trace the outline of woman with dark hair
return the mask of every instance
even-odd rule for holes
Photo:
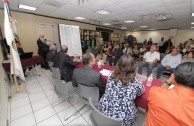
[[[182,63],[187,62],[194,62],[194,51],[190,51],[188,55],[185,56],[187,57],[183,57]]]
[[[190,62],[186,62],[186,63],[181,64],[176,67],[175,70],[174,74],[172,74],[170,78],[161,86],[163,87],[152,87],[150,91],[149,90],[148,101],[148,110],[146,126],[190,126],[194,124],[194,118],[193,120],[194,114],[194,63]],[[175,86],[171,89],[169,89],[169,85],[170,87],[172,83]]]
[[[107,84],[106,86],[106,90],[104,94],[100,100],[99,106],[99,110],[106,115],[110,117],[118,118],[122,118],[124,122],[125,125],[130,125],[134,120],[137,115],[137,111],[134,100],[144,92],[144,86],[143,86],[141,81],[140,81],[135,78],[136,72],[136,65],[134,59],[134,58],[129,55],[123,55],[118,61],[114,72],[108,76]]]

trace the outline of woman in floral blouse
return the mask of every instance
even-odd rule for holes
[[[137,115],[137,111],[134,100],[144,92],[144,86],[143,86],[141,81],[135,79],[135,75],[136,66],[133,58],[129,55],[123,55],[119,60],[113,73],[109,75],[106,87],[106,90],[104,94],[100,100],[99,109],[101,112],[110,117],[118,118],[122,118],[124,122],[124,125],[128,126],[132,123]]]

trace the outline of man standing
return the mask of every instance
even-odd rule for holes
[[[83,60],[83,64],[86,65],[82,68],[78,68],[73,71],[73,75],[72,79],[73,77],[72,83],[74,87],[78,87],[78,83],[81,84],[88,86],[98,86],[99,90],[100,97],[104,94],[105,88],[105,86],[104,86],[101,73],[95,71],[91,68],[96,64],[95,56],[91,53],[86,53],[85,55],[84,53]]]
[[[150,46],[154,43],[153,42],[151,37],[150,40],[148,42],[148,46]]]
[[[155,86],[150,89],[148,97],[148,112],[147,117],[146,126],[192,126],[194,123],[194,118],[193,120],[194,114],[194,67],[194,63],[189,62],[178,65],[175,69],[175,71],[167,81],[160,87]],[[172,89],[168,89],[171,84],[175,85]]]
[[[147,76],[148,76],[152,73],[152,69],[157,66],[157,61],[161,60],[160,59],[160,55],[157,51],[156,53],[156,45],[152,45],[149,52],[145,52],[147,53],[144,55],[142,63],[139,64],[138,69],[138,74],[142,74],[142,71],[143,67],[147,67]]]
[[[122,50],[120,49],[120,45],[117,43],[115,48],[112,54],[112,57],[109,58],[109,65],[112,66],[112,59],[114,62],[114,66],[116,66],[116,64],[119,59],[122,55]]]
[[[42,56],[45,62],[45,66],[41,66],[42,68],[49,69],[49,66],[47,61],[46,60],[46,56],[49,50],[49,47],[46,43],[44,36],[44,34],[40,34],[39,39],[37,41],[38,48],[38,52],[39,56]]]
[[[61,79],[67,82],[72,81],[72,78],[73,70],[75,67],[80,61],[80,59],[75,59],[75,61],[71,60],[68,54],[67,55],[68,49],[68,47],[64,45],[62,45],[61,48],[61,52],[57,53],[54,59],[54,62],[53,67],[59,68],[61,72]]]
[[[170,71],[171,74],[174,73],[175,68],[181,63],[181,55],[179,55],[177,49],[175,48],[173,49],[172,50],[171,54],[166,55],[162,60],[161,63],[162,65],[161,66],[157,68],[157,79],[158,79],[160,78],[162,73],[164,70],[169,71]]]

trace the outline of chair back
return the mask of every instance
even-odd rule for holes
[[[67,99],[74,95],[75,94],[77,90],[74,91],[69,88],[72,86],[72,82],[68,82],[67,84],[64,80],[53,79],[54,85],[55,83],[54,90],[57,96],[64,98],[62,99]]]
[[[89,97],[89,102],[92,108],[92,112],[90,113],[89,117],[93,125],[94,126],[122,126],[123,124],[123,119],[118,119],[110,117],[107,116],[102,113],[95,107],[92,99],[90,98]]]
[[[50,67],[50,68],[52,72],[52,78],[55,79],[61,80],[61,73],[59,69],[55,67]]]
[[[52,67],[54,63],[51,61],[47,61],[50,67]]]
[[[98,101],[99,99],[99,88],[96,86],[87,86],[80,84],[78,84],[78,93],[77,93],[80,98],[84,103],[89,105],[89,97],[91,97],[94,101]]]

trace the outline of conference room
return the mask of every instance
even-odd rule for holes
[[[190,126],[194,125],[194,83],[194,0],[0,0],[0,38],[1,48],[0,59],[1,63],[0,70],[0,126],[112,126]]]

